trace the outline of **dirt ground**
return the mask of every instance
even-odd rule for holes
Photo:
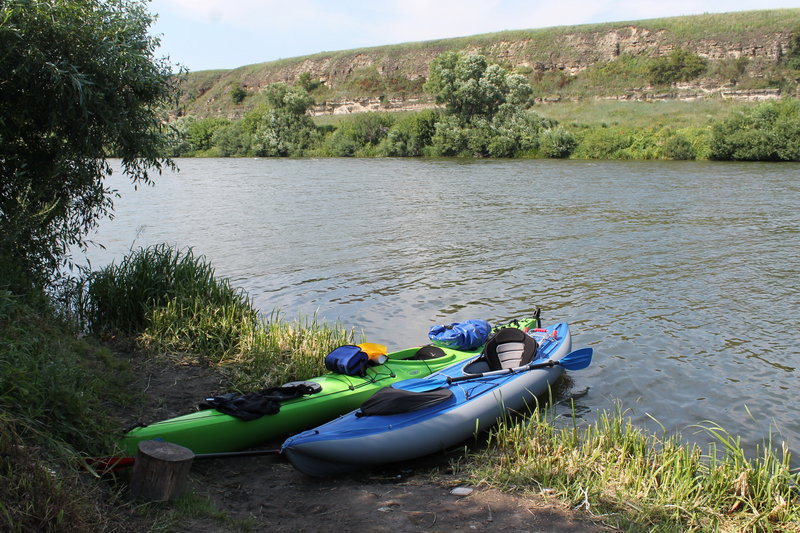
[[[545,494],[527,496],[502,492],[483,484],[476,486],[466,484],[450,470],[450,459],[459,456],[454,454],[422,458],[418,461],[331,479],[311,478],[297,471],[282,456],[266,456],[195,460],[190,475],[190,488],[197,495],[206,498],[228,518],[193,518],[182,521],[175,531],[205,533],[249,530],[278,532],[393,532],[498,531],[532,532],[599,532],[611,530],[593,521],[587,513],[573,510]],[[207,396],[223,392],[221,378],[208,368],[194,365],[179,366],[149,363],[138,367],[142,380],[137,386],[145,392],[146,400],[135,412],[129,412],[130,422],[153,421],[193,411],[197,403]],[[265,448],[278,447],[280,443],[266,443]],[[452,493],[457,488],[469,494]]]

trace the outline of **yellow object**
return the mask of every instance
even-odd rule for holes
[[[376,363],[381,364],[385,362],[387,358],[387,347],[381,344],[366,342],[357,345],[361,350],[368,354],[370,360]]]

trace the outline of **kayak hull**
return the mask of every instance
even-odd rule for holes
[[[408,460],[438,452],[463,442],[494,425],[498,420],[512,411],[525,411],[536,407],[537,397],[547,393],[550,387],[563,374],[563,367],[556,365],[552,367],[474,379],[446,385],[453,395],[443,403],[417,411],[391,415],[357,416],[354,411],[319,427],[291,437],[284,442],[282,450],[297,469],[311,476],[325,477],[394,462]],[[568,324],[562,323],[547,328],[547,334],[557,333],[558,339],[542,345],[536,361],[547,359],[558,360],[571,351],[571,339]],[[419,390],[419,384],[427,380],[438,380],[443,375],[454,377],[486,370],[474,368],[481,363],[473,356],[423,380],[413,380],[415,387],[408,390]],[[393,384],[394,388],[404,389],[404,382]]]

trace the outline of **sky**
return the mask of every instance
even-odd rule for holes
[[[245,65],[324,52],[472,35],[502,31],[604,22],[631,21],[652,18],[765,9],[800,7],[800,0],[459,0],[151,0],[149,10],[158,17],[150,31],[161,38],[161,46],[158,55],[168,57],[173,65],[180,65],[192,71],[234,68]]]

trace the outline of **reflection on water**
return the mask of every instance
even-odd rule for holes
[[[472,317],[501,321],[529,314],[541,306],[545,322],[570,321],[574,332],[574,346],[595,346],[595,363],[587,369],[570,375],[577,412],[586,419],[618,398],[640,424],[652,424],[647,412],[668,429],[692,434],[691,424],[713,419],[751,445],[762,441],[772,424],[795,452],[800,448],[800,426],[793,411],[798,399],[800,298],[798,285],[800,230],[798,165],[549,161],[294,160],[181,160],[181,173],[162,177],[156,187],[132,193],[123,180],[115,182],[124,194],[117,202],[117,218],[104,224],[95,238],[108,248],[90,252],[94,267],[120,257],[132,246],[166,242],[191,247],[210,258],[218,272],[247,290],[264,313],[280,307],[285,317],[314,313],[364,331],[368,339],[398,348],[427,342],[427,327]]]

